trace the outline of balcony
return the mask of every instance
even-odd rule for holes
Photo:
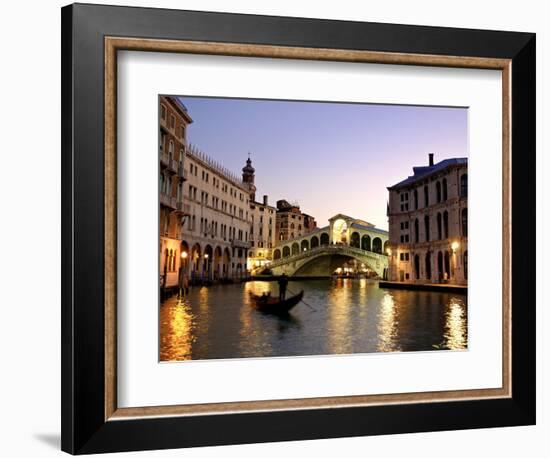
[[[162,167],[168,167],[169,159],[169,157],[167,153],[163,152],[162,148],[161,147],[160,154],[160,163]]]
[[[176,160],[172,159],[170,161],[169,159],[168,167],[169,171],[170,171],[176,174],[178,173],[178,163]]]
[[[250,243],[248,242],[242,241],[235,239],[234,238],[231,242],[232,247],[238,248],[242,248],[246,249],[250,248]]]
[[[161,149],[160,156],[160,163],[162,168],[166,168],[169,171],[175,174],[178,173],[178,162],[171,157],[168,153],[162,152],[162,150]]]
[[[173,209],[177,211],[177,202],[176,197],[172,197],[162,192],[160,194],[160,204]]]
[[[176,210],[180,213],[184,215],[190,215],[191,213],[191,205],[182,201],[177,201],[176,204]]]
[[[179,163],[178,166],[178,174],[185,182],[187,179],[187,171],[184,169],[183,164],[184,163]]]

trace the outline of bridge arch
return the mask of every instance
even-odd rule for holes
[[[369,235],[365,234],[361,237],[361,249],[365,250],[366,251],[371,251],[371,239]]]
[[[279,249],[275,249],[273,253],[273,259],[276,260],[277,260],[281,258],[281,250]]]
[[[292,255],[294,255],[298,254],[300,250],[299,251],[299,246],[297,242],[294,242],[291,247],[291,251]]]
[[[310,247],[311,249],[315,248],[319,246],[319,238],[316,236],[312,236],[310,240]]]
[[[290,255],[290,247],[287,245],[283,247],[282,254],[283,258],[289,257]]]
[[[355,248],[360,248],[360,236],[358,232],[357,231],[353,231],[350,238],[350,246],[354,247]]]
[[[309,250],[309,242],[306,238],[305,240],[302,240],[300,246],[300,251],[305,251]]]
[[[322,233],[320,237],[320,242],[321,246],[324,246],[329,245],[329,234],[327,233]]]
[[[381,254],[382,252],[382,242],[381,238],[377,237],[375,237],[372,242],[372,250],[373,252]]]
[[[388,265],[388,256],[343,245],[328,245],[304,251],[286,258],[271,262],[270,269],[274,275],[280,275],[284,273],[290,276],[294,275],[303,276],[328,277],[332,275],[338,267],[342,267],[352,259],[358,262],[357,266],[362,265],[375,272],[377,276],[383,277],[384,270]]]

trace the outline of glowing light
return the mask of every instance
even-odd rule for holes
[[[181,257],[182,259],[186,259],[188,257],[188,253],[186,251],[182,251],[181,253]]]
[[[207,259],[208,259],[209,255],[206,253],[205,255],[204,253],[204,258]]]
[[[459,242],[455,241],[454,241],[451,246],[453,252],[457,252],[456,251],[460,246]]]
[[[447,307],[445,327],[445,346],[450,349],[453,350],[463,349],[467,347],[467,328],[466,307],[462,300],[452,298]]]
[[[379,336],[378,351],[382,352],[397,351],[401,351],[397,341],[397,332],[396,305],[393,296],[390,294],[386,293],[381,301],[378,319],[378,332]]]
[[[387,248],[386,251],[388,256],[391,256],[392,252],[390,248]]]

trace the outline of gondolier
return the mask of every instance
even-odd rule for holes
[[[288,281],[286,274],[283,273],[279,279],[278,281],[279,289],[279,298],[280,302],[285,300]]]
[[[268,294],[264,293],[261,295],[256,295],[250,291],[251,305],[263,312],[266,313],[284,316],[288,314],[288,312],[302,300],[304,293],[305,292],[301,291],[299,293],[282,301],[275,297],[272,297]]]

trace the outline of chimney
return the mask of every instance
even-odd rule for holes
[[[268,197],[269,196],[265,195],[263,197],[263,205],[267,206],[268,204]]]
[[[433,166],[434,164],[434,153],[429,153],[429,166]]]

